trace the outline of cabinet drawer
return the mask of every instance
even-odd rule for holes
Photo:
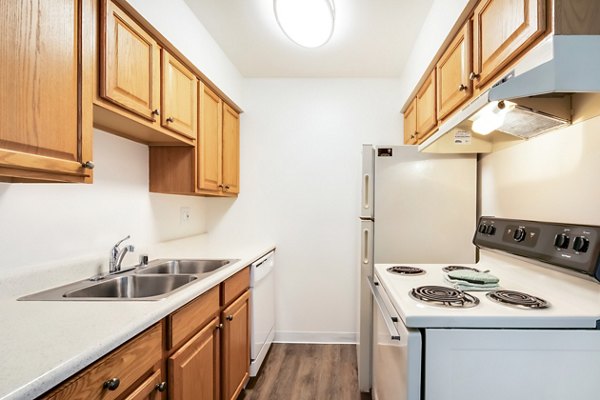
[[[159,323],[121,347],[80,374],[59,387],[56,391],[42,398],[53,400],[92,400],[97,399],[110,400],[119,398],[131,388],[134,383],[140,379],[161,360],[162,352],[162,324]],[[113,390],[104,387],[104,383],[112,379],[118,379],[118,386]]]
[[[171,349],[180,345],[186,339],[196,332],[210,319],[219,313],[219,287],[217,286],[186,305],[168,317],[169,324],[168,335],[168,348]]]
[[[249,288],[250,282],[250,270],[248,266],[242,270],[226,280],[222,284],[222,305],[227,305],[245,291]]]

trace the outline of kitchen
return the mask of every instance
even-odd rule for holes
[[[208,198],[148,193],[148,147],[96,129],[94,133],[94,181],[93,185],[0,184],[0,219],[2,228],[2,292],[28,267],[44,268],[68,260],[90,257],[107,258],[109,248],[127,234],[140,250],[153,243],[208,232],[209,240],[236,248],[251,240],[277,246],[277,262],[281,272],[277,274],[276,341],[287,342],[355,343],[357,330],[358,272],[355,264],[359,253],[358,222],[360,187],[360,146],[365,143],[402,144],[403,121],[399,109],[407,102],[440,47],[463,13],[474,2],[458,1],[450,5],[435,0],[422,16],[425,25],[418,36],[416,30],[410,59],[399,76],[380,78],[324,77],[317,79],[271,78],[243,78],[183,1],[171,2],[168,8],[158,1],[133,1],[129,3],[203,71],[221,90],[242,107],[239,198]],[[479,187],[477,200],[480,215],[594,225],[600,225],[600,216],[594,203],[599,191],[593,184],[598,165],[598,117],[478,158]],[[180,207],[190,208],[191,224],[181,223]],[[124,265],[136,264],[139,251],[126,258]],[[305,296],[309,287],[313,295]]]

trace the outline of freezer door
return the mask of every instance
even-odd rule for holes
[[[372,279],[373,275],[373,221],[365,220],[361,220],[361,227],[360,231],[361,237],[360,264],[360,321],[357,351],[358,369],[359,387],[362,392],[368,392],[371,387],[371,372],[372,358],[371,353],[372,347],[372,298],[370,288],[368,284],[368,279]]]
[[[475,263],[475,248],[471,241],[476,225],[476,211],[477,163],[475,155],[437,154],[418,153],[416,146],[391,146],[386,148],[377,147],[375,157],[375,205],[374,209],[375,227],[375,263]]]
[[[372,145],[363,145],[362,161],[361,204],[361,208],[360,215],[362,219],[372,219],[374,216],[374,160],[375,149]]]

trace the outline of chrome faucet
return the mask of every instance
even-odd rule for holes
[[[133,252],[135,248],[131,245],[126,246],[119,250],[119,245],[126,240],[130,239],[130,235],[127,236],[115,244],[112,248],[110,252],[109,265],[109,273],[113,273],[117,272],[121,270],[121,264],[123,259],[127,252]]]

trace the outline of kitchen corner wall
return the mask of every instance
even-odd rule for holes
[[[596,117],[587,121],[556,131],[550,132],[517,145],[482,156],[479,162],[480,192],[480,207],[482,215],[491,215],[499,217],[594,225],[600,225],[600,185],[598,185],[598,172],[600,168],[600,117]]]
[[[359,249],[359,221],[361,169],[361,147],[362,143],[385,144],[400,144],[403,118],[399,112],[399,80],[341,79],[245,79],[243,92],[245,111],[241,119],[241,192],[237,200],[208,199],[207,226],[212,238],[236,243],[253,240],[258,237],[271,240],[277,247],[276,264],[276,340],[288,342],[355,342],[357,329]]]
[[[205,232],[205,200],[192,197],[148,193],[148,147],[95,129],[94,134],[94,181],[93,185],[77,184],[0,184],[0,274],[12,269],[85,256],[105,253],[107,262],[110,248],[115,242],[129,234],[132,236],[130,243],[141,246],[158,241],[198,234]],[[185,224],[180,223],[179,211],[181,206],[190,207],[192,220]],[[130,257],[127,263],[137,261],[137,257]]]

